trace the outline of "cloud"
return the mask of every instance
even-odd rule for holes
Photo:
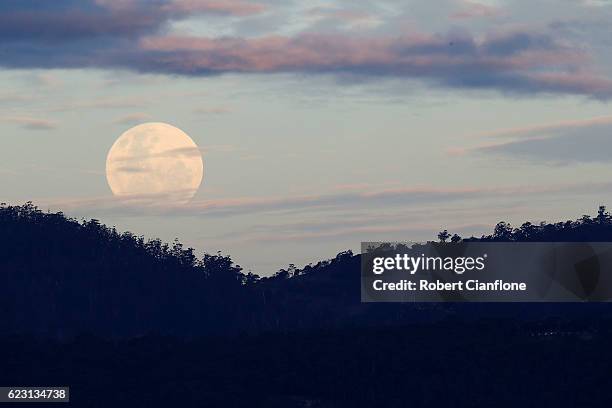
[[[256,234],[249,236],[242,236],[240,240],[243,242],[258,242],[279,243],[291,241],[295,242],[308,241],[334,240],[340,238],[351,238],[365,241],[377,236],[383,236],[388,239],[389,234],[398,234],[403,237],[410,236],[420,236],[427,235],[434,239],[436,234],[442,227],[438,224],[419,224],[412,222],[396,223],[393,225],[347,226],[331,228],[325,231],[290,231],[277,233],[261,234]],[[474,224],[463,224],[447,225],[446,228],[451,228],[452,231],[462,233],[465,237],[477,231],[480,232],[490,229],[489,225],[472,223]]]
[[[283,197],[247,197],[193,201],[186,205],[176,205],[169,202],[164,194],[133,195],[120,197],[97,197],[89,199],[59,200],[47,203],[54,208],[62,208],[68,211],[106,213],[117,215],[162,215],[223,217],[249,214],[254,213],[278,213],[288,211],[300,211],[355,207],[366,204],[386,205],[399,204],[442,202],[473,197],[481,193],[479,189],[450,189],[418,188],[405,188],[407,189],[386,190],[375,192],[344,192],[332,194],[291,196]],[[125,167],[132,167],[128,163]]]
[[[147,36],[140,41],[142,70],[158,71],[188,75],[208,75],[229,72],[264,73],[287,72],[318,74],[349,74],[355,77],[399,78],[429,80],[446,87],[481,89],[495,89],[510,93],[554,93],[581,94],[604,99],[612,97],[612,81],[586,70],[589,57],[579,50],[559,44],[546,35],[524,32],[492,36],[481,41],[466,35],[427,36],[417,35],[394,37],[360,37],[335,34],[301,34],[294,37],[272,36],[251,39],[156,36]]]
[[[459,233],[466,236],[475,232],[481,232],[490,230],[491,224],[482,223],[482,211],[477,212],[468,222],[464,220],[460,222],[455,218],[442,218],[431,219],[430,213],[419,214],[408,211],[404,211],[386,216],[372,214],[355,216],[354,214],[346,214],[342,217],[336,217],[330,216],[296,222],[265,223],[257,224],[222,234],[215,234],[213,238],[218,242],[238,242],[254,244],[265,242],[314,241],[331,240],[342,237],[349,238],[355,241],[369,241],[377,239],[393,239],[400,235],[402,241],[408,236],[427,236],[434,239],[436,233],[442,228],[447,228],[454,233]],[[494,216],[498,218],[500,213],[508,215],[498,210]]]
[[[200,148],[196,146],[192,147],[183,147],[165,150],[156,153],[116,156],[115,155],[111,162],[120,164],[120,169],[126,169],[123,171],[129,171],[134,167],[129,164],[139,164],[150,159],[162,158],[166,158],[170,159],[190,157],[201,158],[203,154],[213,152],[224,153],[233,152],[239,150],[236,146],[227,144],[229,145],[208,145]]]
[[[612,125],[599,125],[575,131],[565,131],[555,136],[532,137],[527,139],[489,145],[476,148],[472,151],[479,153],[500,155],[524,159],[538,163],[544,163],[558,165],[564,165],[576,163],[612,163],[612,158],[609,153],[612,149]]]
[[[73,0],[56,0],[49,2],[42,0],[4,0],[0,8],[0,37],[3,43],[10,41],[18,41],[37,40],[51,44],[61,41],[70,41],[77,42],[86,39],[104,37],[132,37],[142,33],[156,31],[164,21],[164,17],[153,7],[149,9],[125,8],[120,10],[105,7],[98,2],[90,0],[86,0],[80,3]]]
[[[500,130],[489,134],[486,136],[498,138],[503,137],[512,139],[508,141],[485,143],[468,148],[457,148],[449,149],[449,155],[481,154],[498,155],[522,159],[538,163],[558,165],[564,165],[576,163],[611,163],[612,159],[608,153],[612,147],[612,116],[602,116],[593,118],[578,120],[568,120],[555,123]]]
[[[223,152],[221,153],[233,152],[239,150],[235,145],[228,144],[225,144],[221,145],[209,145],[201,147],[200,151],[204,153],[211,152]]]
[[[268,9],[264,4],[235,0],[176,0],[166,6],[165,9],[174,13],[192,14],[195,13],[206,13],[226,15],[237,16],[248,16],[262,13]]]
[[[200,14],[219,14],[241,16],[262,13],[266,8],[261,4],[237,0],[216,1],[212,0],[78,0],[3,0],[0,6],[0,39],[4,42],[12,40],[36,40],[52,44],[62,41],[79,42],[85,39],[112,37],[128,38],[161,30],[170,21]]]
[[[140,162],[144,160],[159,158],[169,158],[192,157],[201,157],[203,151],[197,147],[182,147],[180,148],[171,149],[155,153],[148,154],[134,155],[114,156],[111,162],[118,163],[129,163]]]
[[[451,18],[457,20],[476,18],[487,18],[496,17],[500,16],[504,14],[502,9],[498,7],[469,1],[463,2],[461,10],[451,14]]]
[[[298,32],[292,35],[267,34],[255,37],[202,37],[173,35],[168,24],[201,14],[220,14],[241,17],[264,12],[267,8],[261,4],[239,0],[226,1],[210,0],[57,0],[4,0],[0,5],[0,66],[12,68],[86,68],[127,69],[139,72],[200,76],[230,73],[291,73],[311,75],[325,74],[358,79],[387,78],[418,80],[449,88],[495,90],[512,94],[549,93],[583,95],[600,99],[612,98],[612,80],[603,74],[586,47],[564,41],[545,29],[522,28],[511,32],[503,30],[484,35],[455,30],[447,34],[371,32],[327,33]],[[325,12],[330,17],[352,22],[362,20],[368,16],[362,12],[333,7]],[[485,13],[482,5],[466,3],[471,12]]]
[[[612,116],[600,116],[591,118],[574,120],[567,120],[551,123],[512,128],[489,132],[479,135],[482,137],[505,137],[509,136],[520,137],[527,137],[531,135],[539,135],[560,130],[578,129],[591,126],[612,124]]]
[[[307,13],[312,16],[318,17],[331,18],[349,22],[359,21],[372,18],[372,14],[367,12],[358,10],[344,9],[333,7],[315,7],[308,10]]]
[[[114,197],[97,197],[89,199],[67,200],[59,200],[47,203],[50,207],[81,214],[89,213],[128,216],[141,216],[152,215],[175,216],[219,217],[240,216],[252,214],[266,214],[279,215],[294,212],[320,212],[341,211],[345,213],[348,209],[403,208],[488,199],[499,199],[505,203],[510,199],[541,196],[547,198],[578,194],[599,193],[606,191],[612,192],[612,183],[585,183],[581,184],[561,184],[557,185],[483,188],[477,187],[449,188],[417,187],[399,188],[376,191],[354,191],[322,194],[279,197],[247,197],[193,201],[188,204],[175,204],[164,194],[131,195],[120,198]]]
[[[114,171],[119,172],[130,173],[134,174],[141,173],[145,173],[149,172],[149,170],[141,167],[125,166],[119,166],[114,169]]]
[[[78,102],[72,102],[59,105],[52,108],[51,111],[56,112],[92,109],[115,109],[120,110],[132,108],[139,108],[146,104],[148,101],[144,99],[130,98],[100,98],[94,99],[89,99]]]
[[[142,123],[151,120],[152,117],[149,114],[141,112],[137,112],[120,117],[113,121],[114,124],[127,125],[132,125]]]
[[[5,117],[0,117],[0,122],[11,123],[17,124],[26,129],[33,130],[52,130],[57,128],[58,126],[56,122],[50,120],[42,119],[26,116],[9,116]]]
[[[194,109],[194,113],[198,114],[207,115],[217,115],[229,113],[231,112],[231,109],[221,106],[217,106],[219,107],[202,108],[198,108]]]

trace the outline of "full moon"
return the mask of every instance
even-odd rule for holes
[[[113,194],[118,197],[143,202],[161,202],[186,203],[190,201],[198,190],[203,178],[203,161],[199,148],[185,132],[173,126],[163,123],[145,123],[132,128],[121,135],[115,142],[108,153],[106,163],[106,175],[109,186]]]

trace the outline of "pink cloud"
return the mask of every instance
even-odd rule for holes
[[[265,11],[267,8],[264,4],[235,0],[175,0],[166,7],[166,10],[187,14],[207,13],[216,14],[238,16],[246,16],[259,14]]]
[[[303,34],[296,37],[270,36],[252,39],[230,38],[212,38],[170,36],[166,37],[146,37],[141,42],[142,49],[147,51],[176,52],[176,61],[169,53],[166,62],[179,64],[179,58],[187,58],[182,62],[185,70],[207,69],[221,71],[244,71],[257,72],[299,69],[325,69],[358,67],[370,65],[375,68],[417,73],[429,69],[467,68],[481,66],[487,66],[493,69],[522,69],[542,67],[552,64],[573,63],[581,58],[574,52],[567,50],[557,50],[534,52],[525,51],[517,55],[508,56],[474,52],[456,53],[452,50],[453,43],[447,39],[435,36],[409,36],[390,38],[369,38],[332,35]]]
[[[515,32],[480,39],[419,34],[390,37],[349,36],[336,34],[302,34],[292,37],[275,35],[255,38],[219,38],[164,36],[147,36],[140,41],[140,49],[151,57],[146,63],[152,70],[165,70],[190,75],[231,72],[249,72],[260,73],[283,72],[334,73],[346,72],[359,75],[422,78],[432,79],[448,86],[503,89],[515,93],[549,92],[590,95],[602,99],[612,96],[612,81],[588,71],[589,56],[581,51],[558,43],[544,35],[531,33]]]
[[[595,126],[600,125],[612,124],[612,115],[608,116],[602,116],[584,119],[559,121],[557,122],[518,127],[513,128],[501,129],[496,131],[483,133],[475,136],[480,137],[522,137],[529,136],[535,133],[547,132],[565,129],[570,129]]]
[[[167,15],[174,15],[185,16],[193,14],[216,14],[238,16],[245,16],[257,14],[266,11],[266,6],[259,3],[241,0],[170,0],[163,3],[152,4],[148,5],[139,0],[95,0],[95,3],[114,12],[129,12],[143,9],[143,4],[149,8],[149,12],[161,12]]]
[[[552,88],[565,90],[568,93],[577,93],[575,92],[586,93],[605,100],[612,92],[612,81],[606,78],[598,77],[592,75],[588,73],[554,73],[541,73],[531,74],[530,77],[535,83],[542,84]]]
[[[583,95],[598,99],[612,99],[612,81],[589,53],[590,48],[566,41],[544,27],[543,32],[525,28],[483,36],[473,36],[465,31],[451,31],[447,34],[414,33],[391,36],[364,30],[351,30],[351,35],[302,33],[293,36],[268,35],[252,38],[221,38],[168,36],[168,23],[203,14],[245,16],[265,12],[266,5],[245,0],[163,0],[150,2],[143,0],[83,0],[78,4],[73,0],[55,0],[45,7],[36,7],[36,2],[9,2],[0,13],[0,36],[7,45],[0,66],[11,68],[68,68],[129,69],[134,71],[199,76],[229,73],[296,73],[310,75],[328,74],[356,80],[378,78],[413,79],[448,88],[494,90],[515,94],[549,93]],[[352,24],[376,22],[376,16],[349,8],[332,7],[311,10],[311,14]],[[491,7],[476,3],[466,3],[467,11],[459,12],[457,16],[490,15],[495,12]]]
[[[452,14],[450,18],[458,20],[462,19],[481,18],[485,18],[496,17],[504,14],[502,9],[497,7],[474,2],[468,1],[464,1],[462,9]]]

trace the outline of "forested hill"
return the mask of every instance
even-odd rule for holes
[[[244,271],[227,256],[220,254],[197,256],[191,248],[185,248],[177,241],[169,244],[128,233],[121,233],[94,220],[78,221],[57,213],[46,213],[28,203],[22,206],[0,205],[0,322],[0,333],[32,333],[62,337],[84,332],[112,336],[137,336],[151,333],[193,335],[387,325],[424,320],[439,320],[457,313],[458,308],[449,305],[365,304],[360,303],[359,276],[359,256],[348,252],[338,254],[335,258],[302,268],[291,266],[265,278]],[[584,216],[576,221],[553,224],[525,224],[515,229],[504,223],[497,224],[492,235],[469,239],[504,241],[612,241],[612,219],[603,206],[594,218]],[[461,240],[444,231],[439,234],[439,240]]]

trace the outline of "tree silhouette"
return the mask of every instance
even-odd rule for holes
[[[129,232],[122,233],[95,220],[76,221],[59,213],[43,212],[29,202],[21,206],[0,205],[0,271],[3,283],[0,288],[0,334],[34,332],[57,336],[88,332],[114,336],[134,336],[149,333],[188,335],[253,332],[349,325],[363,325],[405,321],[419,315],[411,305],[394,305],[393,313],[385,314],[381,305],[360,304],[360,256],[348,251],[340,253],[334,258],[298,268],[294,263],[270,276],[260,277],[250,271],[246,274],[230,257],[219,252],[198,257],[192,248],[185,248],[178,240],[169,245],[158,239],[147,239]],[[444,230],[437,236],[441,242],[484,241],[612,241],[612,218],[602,205],[594,218],[586,215],[574,221],[526,223],[517,228],[501,221],[490,235],[466,238]],[[375,250],[390,250],[403,248],[387,244]],[[431,309],[430,313],[445,313],[446,306]]]
[[[440,232],[439,232],[437,236],[440,242],[446,242],[451,236],[451,234],[446,229]]]

